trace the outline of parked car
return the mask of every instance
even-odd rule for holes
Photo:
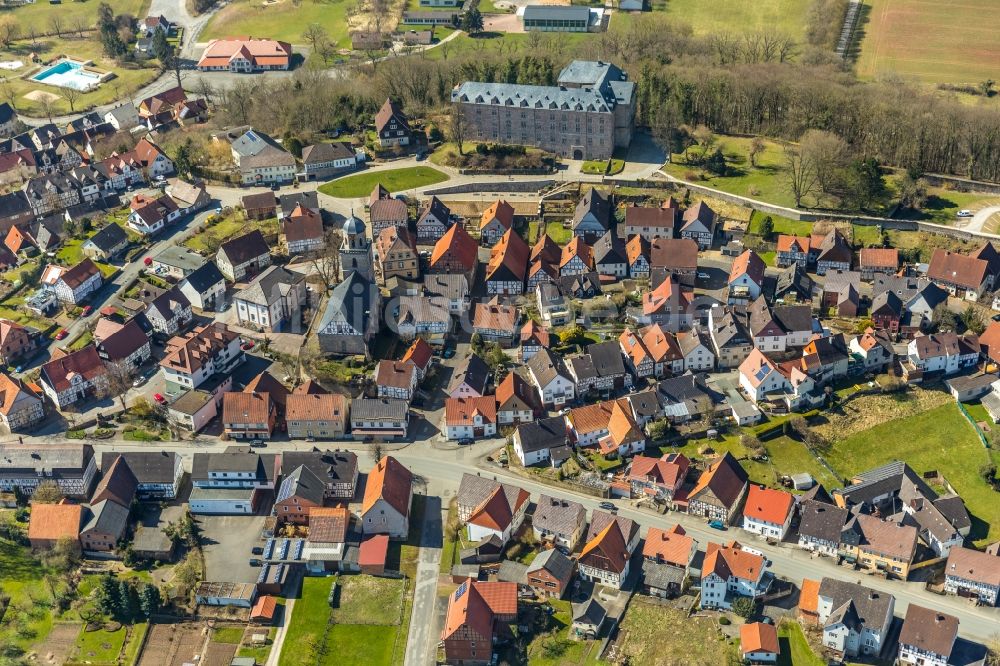
[[[966,218],[973,217],[974,213],[968,209],[962,209],[957,212],[957,217],[962,218]]]
[[[69,332],[65,329],[60,329],[57,333],[55,337],[56,340],[62,340],[66,338]]]
[[[263,553],[263,547],[259,546],[256,546],[252,548],[252,554],[257,555],[262,555]]]
[[[698,271],[697,276],[698,279],[707,280],[711,279],[711,275],[705,272],[699,272]]]
[[[717,520],[713,520],[708,523],[709,527],[713,529],[724,531],[727,529],[726,525],[721,521]]]
[[[249,561],[249,565],[253,567],[258,567],[262,566],[262,562],[260,559],[256,558],[250,558]]]
[[[146,377],[140,376],[133,381],[132,385],[135,389],[143,385],[146,381]]]
[[[604,501],[599,504],[599,508],[608,511],[617,511],[617,506],[609,501]]]
[[[458,440],[458,444],[461,445],[470,445],[474,443],[474,439],[472,438],[462,438]]]
[[[81,316],[85,317],[90,315],[93,311],[93,306],[91,305],[87,305],[83,307]]]
[[[443,358],[448,359],[455,357],[455,349],[448,347],[443,350],[442,354]]]
[[[247,340],[241,344],[240,348],[245,351],[248,351],[253,349],[255,345],[255,342],[251,340]]]
[[[161,404],[166,404],[166,399],[161,394],[157,393],[153,394],[153,399],[157,402]]]

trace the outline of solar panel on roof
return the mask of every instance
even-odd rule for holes
[[[264,559],[270,559],[273,553],[274,545],[274,538],[268,538],[265,545],[263,553]]]
[[[302,558],[305,543],[304,540],[297,540],[295,546],[294,555],[292,559],[298,560]]]
[[[267,578],[268,569],[270,565],[265,564],[261,569],[258,575],[257,584],[264,583]]]
[[[280,552],[279,559],[283,560],[287,558],[289,547],[289,541],[285,538],[281,543],[279,552]]]
[[[468,581],[462,583],[456,591],[455,596],[456,600],[460,599],[468,590]]]

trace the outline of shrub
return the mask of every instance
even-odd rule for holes
[[[726,626],[731,624],[731,622],[728,617],[724,616],[720,616],[718,621],[720,625]]]

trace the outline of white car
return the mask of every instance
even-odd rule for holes
[[[711,279],[711,275],[707,273],[703,272],[698,272],[697,275],[698,279],[707,280]]]
[[[969,218],[974,216],[974,213],[970,210],[966,209],[962,209],[957,212],[957,217],[962,218]]]

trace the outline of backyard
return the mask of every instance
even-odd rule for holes
[[[620,657],[627,657],[629,663],[653,666],[671,666],[685,664],[717,664],[736,663],[727,660],[731,655],[738,660],[735,649],[721,633],[714,617],[689,617],[682,611],[661,606],[636,597],[629,605],[621,624],[619,635],[614,644],[615,653]]]
[[[778,628],[780,655],[778,661],[778,666],[823,666],[826,662],[815,654],[808,643],[801,626],[797,622],[789,621],[783,621]]]
[[[391,192],[401,192],[406,190],[428,186],[448,180],[448,176],[442,172],[427,166],[416,166],[406,168],[368,172],[345,177],[330,182],[320,186],[319,191],[329,196],[340,198],[350,198],[367,197],[379,183]]]
[[[916,414],[879,422],[875,417],[873,426],[837,440],[823,456],[841,476],[848,477],[894,460],[904,460],[919,473],[936,471],[943,475],[963,499],[973,519],[970,537],[978,546],[1000,538],[1000,496],[979,476],[980,467],[991,460],[991,452],[983,447],[973,427],[963,416],[954,402],[948,402]],[[992,459],[995,463],[998,457],[993,453]]]
[[[202,229],[183,242],[185,246],[204,255],[213,254],[222,243],[234,237],[259,229],[265,236],[278,234],[281,225],[275,217],[264,220],[247,220],[244,212],[234,210],[228,215],[221,217],[216,217],[214,223],[205,225]]]

